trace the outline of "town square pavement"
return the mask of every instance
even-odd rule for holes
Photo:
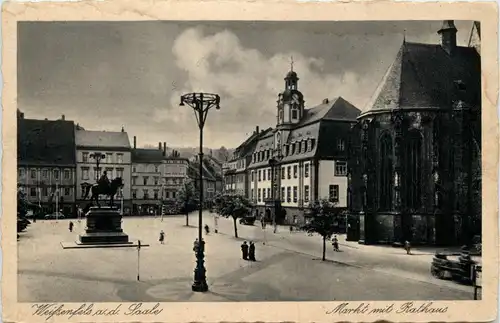
[[[204,220],[211,228],[211,233],[205,236],[207,279],[210,291],[206,293],[192,293],[191,287],[196,258],[192,249],[197,233],[197,214],[190,214],[190,227],[186,227],[184,216],[152,217],[124,217],[123,229],[131,238],[151,246],[140,249],[127,248],[63,249],[60,243],[75,241],[80,233],[84,231],[85,221],[72,220],[75,224],[74,233],[68,230],[69,220],[45,220],[34,223],[22,234],[18,242],[18,298],[20,302],[112,302],[225,301],[255,301],[426,300],[468,300],[473,298],[472,288],[451,282],[435,280],[429,273],[429,254],[424,252],[411,256],[404,255],[400,249],[368,247],[341,241],[342,252],[333,252],[330,245],[327,254],[328,261],[321,261],[321,239],[317,236],[310,237],[302,232],[291,233],[284,227],[279,227],[276,234],[269,225],[265,231],[257,224],[253,226],[238,225],[240,239],[234,238],[233,220],[220,218],[218,224],[219,233],[214,233],[214,220],[212,215],[205,211]],[[240,246],[243,240],[256,241],[257,262],[249,262],[241,259]],[[160,229],[166,232],[166,243],[162,246],[158,241]]]

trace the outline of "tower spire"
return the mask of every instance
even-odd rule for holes
[[[293,54],[291,57],[291,63],[290,61],[291,67],[291,71],[293,71],[293,63],[294,65]]]

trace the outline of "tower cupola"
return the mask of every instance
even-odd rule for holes
[[[454,20],[444,20],[441,28],[438,32],[439,35],[440,33],[441,39],[441,46],[449,55],[453,54],[457,46],[456,36],[457,32],[457,30],[454,24]]]

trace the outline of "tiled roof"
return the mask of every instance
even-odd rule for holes
[[[450,107],[453,101],[460,100],[470,104],[476,105],[480,103],[481,94],[480,63],[480,58],[475,49],[467,47],[459,47],[450,55],[442,49],[441,45],[421,44],[404,42],[396,56],[395,60],[384,76],[368,105],[365,113],[380,110],[391,110],[397,108],[443,108]]]
[[[17,148],[18,158],[18,163],[22,164],[37,165],[76,165],[75,144],[75,126],[73,121],[56,120],[58,121],[25,119],[18,118],[18,144]]]
[[[163,155],[163,151],[158,149],[133,149],[131,154],[132,162],[133,163],[158,163],[162,162],[165,158]]]
[[[76,143],[77,147],[87,147],[110,148],[131,148],[127,132],[117,132],[99,131],[77,130],[76,133]]]
[[[330,153],[324,149],[330,147],[324,143],[320,148],[319,143],[332,141],[330,132],[321,129],[327,127],[332,128],[331,122],[336,121],[342,123],[351,122],[355,122],[361,111],[343,98],[339,97],[312,108],[305,110],[305,114],[303,118],[290,132],[286,142],[283,144],[292,144],[302,141],[308,141],[308,139],[314,139],[315,143],[313,148],[302,153],[297,153],[283,157],[282,162],[290,162],[298,160],[324,156]],[[270,130],[260,137],[255,148],[255,152],[274,149],[274,140],[273,129],[268,129]],[[269,160],[262,160],[262,161],[251,163],[250,167],[259,167],[268,165]]]
[[[324,120],[355,121],[361,112],[361,111],[349,102],[341,97],[338,97],[333,99],[325,101],[321,104],[315,107],[309,109],[305,109],[304,112],[305,114],[303,118],[297,126],[299,127],[303,125],[309,124],[320,120]]]

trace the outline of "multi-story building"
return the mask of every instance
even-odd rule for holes
[[[235,194],[239,195],[250,196],[250,181],[247,169],[252,160],[252,154],[255,149],[258,139],[271,131],[271,128],[261,132],[258,125],[250,137],[234,150],[232,158],[224,164],[224,190],[229,194]]]
[[[136,136],[134,136],[134,145],[132,151],[132,167],[131,184],[132,206],[132,214],[137,215],[155,215],[160,214],[161,210],[163,190],[163,165],[165,157],[165,153],[160,142],[158,149],[136,148]]]
[[[215,180],[215,193],[221,193],[223,190],[224,181],[223,174],[223,164],[218,159],[213,156],[212,150],[211,150],[209,155],[204,156],[204,161],[206,166],[213,176],[214,176]]]
[[[347,207],[347,144],[351,126],[359,115],[361,111],[341,97],[331,100],[325,99],[322,104],[309,109],[305,108],[303,94],[298,90],[298,74],[292,70],[285,76],[285,91],[279,94],[277,109],[277,126],[260,137],[253,152],[248,170],[250,174],[249,195],[255,205],[258,212],[264,214],[267,218],[274,217],[277,222],[300,223],[304,221],[305,212],[312,201],[326,198],[336,203],[339,208]]]
[[[203,186],[204,208],[211,206],[213,202],[213,198],[217,195],[216,189],[216,185],[217,181],[214,175],[204,161],[202,165],[202,174]],[[196,156],[191,159],[189,163],[188,174],[189,179],[194,185],[196,190],[199,190],[199,180],[200,176],[199,165],[199,158],[200,157]]]
[[[76,215],[75,200],[75,169],[76,165],[75,154],[75,125],[73,121],[67,121],[64,116],[59,120],[44,120],[24,119],[24,113],[18,111],[18,144],[17,149],[18,157],[18,185],[26,194],[29,201],[42,207],[44,213],[55,212],[57,203],[58,211],[62,211],[67,217]]]
[[[163,173],[162,173],[164,189],[163,201],[166,206],[174,209],[177,202],[178,193],[189,180],[188,176],[189,162],[187,158],[180,157],[176,152],[174,152],[165,158],[163,162]]]
[[[438,32],[441,37],[441,44],[424,44],[404,41],[370,102],[353,129],[351,149],[352,162],[350,163],[352,202],[349,209],[353,219],[348,235],[352,239],[368,244],[383,243],[404,244],[406,240],[414,244],[468,244],[472,235],[481,234],[481,61],[478,49],[480,44],[471,42],[470,47],[457,46],[457,30],[452,20],[446,20]],[[475,30],[479,32],[479,23],[474,23]]]
[[[103,171],[107,172],[108,179],[111,180],[116,177],[122,177],[124,184],[123,189],[119,191],[115,197],[115,206],[120,207],[123,199],[124,214],[130,214],[132,204],[131,201],[131,148],[128,136],[124,129],[120,132],[96,131],[90,131],[79,128],[75,131],[76,135],[77,182],[76,187],[78,193],[77,198],[77,203],[82,205],[89,202],[83,200],[83,187],[87,185],[96,183]],[[93,157],[98,152],[106,157],[100,160],[99,168],[97,168],[96,161]],[[105,195],[99,198],[104,199]]]

